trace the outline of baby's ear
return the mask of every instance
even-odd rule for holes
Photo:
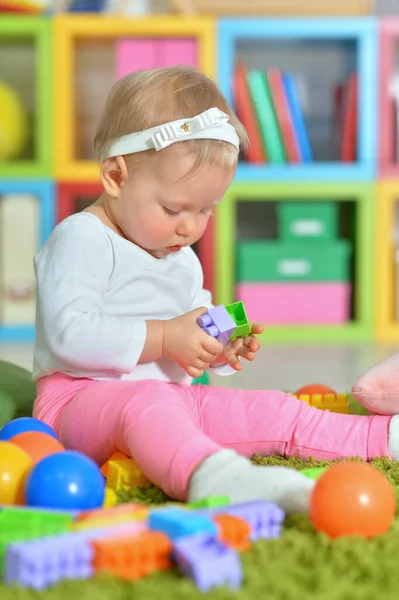
[[[122,155],[104,160],[101,164],[101,169],[100,173],[101,179],[105,192],[112,197],[117,197],[122,186],[128,177],[128,171],[125,159]]]
[[[378,414],[388,415],[399,414],[399,354],[395,354],[379,363],[367,371],[358,378],[352,388],[352,394],[357,399],[371,412]]]

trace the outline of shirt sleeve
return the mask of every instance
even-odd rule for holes
[[[201,264],[197,256],[193,250],[193,258],[194,266],[193,266],[195,278],[192,310],[201,306],[204,306],[209,309],[213,307],[211,292],[203,288],[203,272]],[[209,370],[214,373],[221,376],[228,376],[237,372],[227,363],[216,367],[210,367]]]
[[[34,260],[37,282],[37,299],[38,325],[41,329],[41,335],[52,354],[59,360],[75,368],[113,371],[120,374],[131,372],[137,364],[145,343],[146,335],[146,324],[144,319],[114,316],[106,314],[104,310],[104,301],[113,267],[113,250],[108,238],[100,228],[81,221],[65,222],[58,226]]]

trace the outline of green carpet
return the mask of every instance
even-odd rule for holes
[[[309,520],[304,516],[294,515],[286,520],[282,537],[276,540],[263,540],[253,544],[250,551],[241,555],[245,574],[244,584],[239,592],[232,592],[226,588],[216,589],[207,594],[210,599],[221,600],[234,598],[240,600],[374,600],[397,599],[399,592],[399,520],[398,515],[388,535],[369,541],[358,539],[342,539],[334,541],[314,532]],[[122,582],[108,576],[102,576],[90,581],[66,582],[44,592],[35,592],[13,587],[0,586],[0,600],[192,600],[204,598],[191,581],[181,576],[175,569],[166,573],[158,573],[138,582]],[[159,489],[151,486],[148,490],[139,489],[123,494],[122,501],[132,500],[153,504],[162,503],[167,499]],[[267,465],[276,464],[291,466],[298,469],[329,465],[328,461],[307,463],[296,459],[266,458],[254,457],[255,463]],[[395,487],[399,500],[399,463],[393,463],[386,459],[376,459],[373,464],[386,473]]]

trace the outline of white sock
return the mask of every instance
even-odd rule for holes
[[[389,425],[388,444],[388,448],[391,455],[394,460],[399,460],[399,415],[396,415],[391,418]]]
[[[189,501],[199,500],[211,496],[228,495],[232,503],[238,503],[261,499],[273,502],[282,507],[287,513],[298,512],[309,512],[309,501],[315,482],[291,468],[279,467],[263,467],[252,464],[250,460],[229,449],[223,449],[204,460],[191,478],[189,489]]]

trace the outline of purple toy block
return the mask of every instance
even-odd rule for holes
[[[107,527],[57,535],[50,538],[37,539],[19,543],[10,544],[7,548],[4,567],[4,583],[9,584],[17,584],[23,587],[28,587],[43,590],[62,579],[86,579],[94,575],[92,564],[94,553],[90,542],[94,540],[108,537],[125,535],[130,536],[136,535],[143,529],[137,527],[137,523],[129,522]]]
[[[239,588],[242,582],[243,577],[241,563],[238,553],[226,547],[212,535],[201,535],[189,536],[175,540],[173,544],[174,550],[174,557],[183,574],[193,579],[200,590],[206,592],[211,588],[217,586],[228,585],[231,589],[235,590]]]
[[[210,335],[226,345],[230,338],[233,334],[237,327],[235,322],[228,312],[224,305],[219,305],[208,310],[203,316],[199,317],[198,323],[202,329]]]
[[[260,539],[277,538],[281,535],[281,525],[285,518],[285,514],[282,508],[271,502],[260,500],[246,503],[229,505],[210,511],[214,514],[227,514],[243,518],[251,526],[251,534],[250,539],[253,541]]]

